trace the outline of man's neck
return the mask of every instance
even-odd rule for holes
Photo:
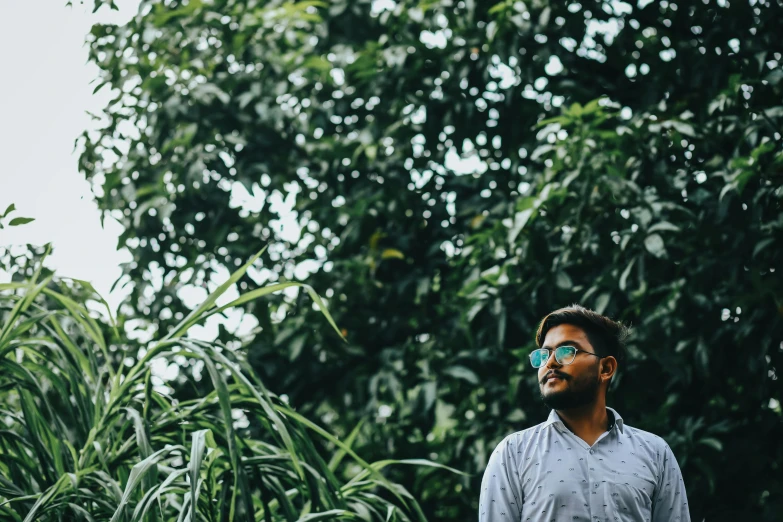
[[[605,400],[599,400],[594,403],[588,404],[577,408],[561,411],[557,409],[557,414],[569,430],[582,439],[591,447],[601,435],[608,430],[609,417],[606,408]]]

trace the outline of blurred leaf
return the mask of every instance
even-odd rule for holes
[[[18,226],[26,224],[36,220],[33,218],[18,217],[10,220],[9,225],[10,226]]]
[[[455,378],[464,380],[472,384],[477,385],[479,382],[477,375],[471,370],[463,366],[451,366],[453,367],[446,368],[443,372],[444,374],[449,375]]]
[[[658,234],[651,234],[645,238],[644,243],[646,250],[652,254],[657,257],[665,257],[666,253],[663,238]]]
[[[392,258],[401,259],[405,259],[405,255],[400,251],[392,248],[388,248],[383,251],[381,255],[381,259],[388,259]]]
[[[701,438],[698,443],[706,445],[718,451],[723,451],[723,444],[718,440],[714,438],[708,438]]]

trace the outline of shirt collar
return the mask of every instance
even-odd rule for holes
[[[547,420],[544,424],[542,428],[546,428],[550,426],[554,426],[557,430],[557,431],[562,433],[566,429],[564,424],[554,409],[550,413]]]
[[[607,407],[607,413],[609,417],[610,427],[608,431],[610,431],[615,427],[617,427],[620,433],[624,433],[624,421],[618,412],[612,408]],[[543,429],[551,425],[555,427],[561,433],[567,429],[565,425],[555,410],[553,409],[550,413],[547,420],[543,425]]]
[[[617,411],[612,408],[607,407],[607,412],[610,417],[610,430],[616,426],[620,433],[624,433],[624,423],[623,419]]]

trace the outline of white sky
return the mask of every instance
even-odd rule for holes
[[[115,308],[121,298],[117,292],[109,296],[109,289],[120,274],[119,263],[129,260],[129,253],[116,251],[117,238],[121,230],[119,224],[109,219],[102,230],[98,211],[84,176],[78,172],[74,139],[93,124],[85,111],[98,112],[105,106],[109,92],[105,89],[93,96],[90,83],[97,75],[97,67],[86,64],[88,50],[84,43],[85,36],[94,22],[122,23],[136,13],[140,0],[118,0],[119,13],[104,8],[92,15],[92,0],[82,5],[76,0],[73,7],[65,7],[66,0],[0,0],[0,57],[2,61],[3,77],[0,83],[0,157],[4,160],[0,172],[0,213],[12,202],[18,207],[14,216],[34,217],[36,221],[24,226],[0,230],[0,245],[38,244],[53,243],[53,253],[47,265],[60,275],[88,280]]]

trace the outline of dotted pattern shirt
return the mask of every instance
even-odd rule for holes
[[[625,425],[616,410],[607,407],[611,427],[591,446],[568,429],[553,409],[546,422],[508,436],[499,444],[490,457],[481,485],[479,522],[690,522],[685,488],[679,467],[671,450],[664,440],[653,434]]]

